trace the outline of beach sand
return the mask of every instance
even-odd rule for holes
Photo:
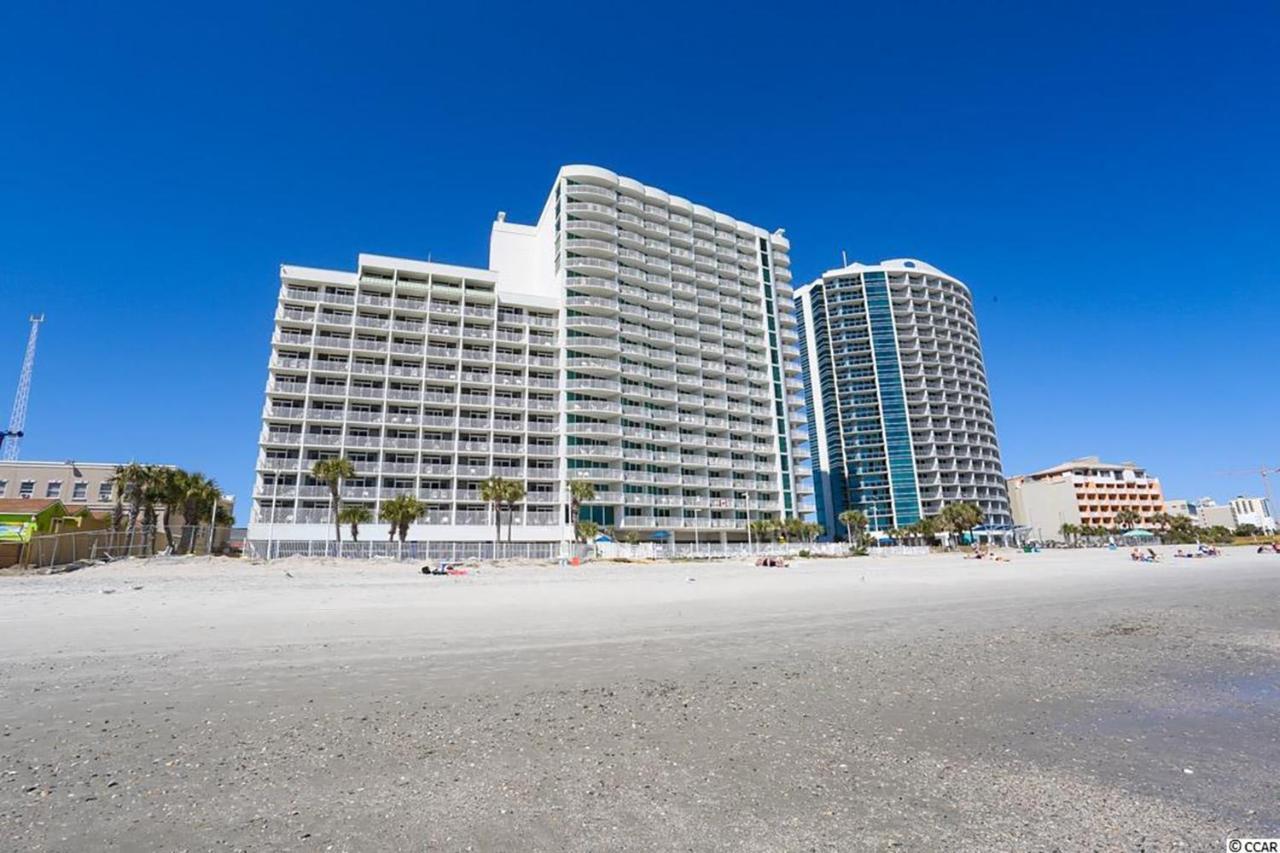
[[[539,850],[1222,849],[1227,837],[1280,834],[1280,558],[1232,548],[1222,558],[1133,564],[1124,551],[1077,550],[1015,556],[1006,564],[953,556],[800,560],[781,570],[738,562],[491,566],[462,577],[422,576],[416,564],[178,558],[117,562],[61,576],[0,577],[0,845],[10,850],[285,849],[314,850]]]

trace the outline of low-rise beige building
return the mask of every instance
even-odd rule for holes
[[[41,461],[0,461],[0,499],[41,500],[59,500],[73,512],[85,507],[94,513],[109,513],[115,504],[116,496],[114,479],[116,470],[122,463],[88,463],[69,460],[63,462]],[[230,496],[224,496],[222,505],[234,516],[234,504]],[[174,525],[181,523],[180,516],[175,516]]]
[[[1150,523],[1151,517],[1165,510],[1160,481],[1132,462],[1106,463],[1093,456],[1073,460],[1035,473],[1009,478],[1008,488],[1012,514],[1016,525],[1029,528],[1031,537],[1042,540],[1061,539],[1061,528],[1065,523],[1076,526],[1116,528],[1118,514],[1125,509],[1134,510],[1142,524]]]
[[[0,499],[43,500],[59,500],[69,508],[86,507],[94,512],[109,512],[115,501],[114,477],[117,465],[113,463],[86,463],[70,460],[62,462],[40,461],[0,461]]]

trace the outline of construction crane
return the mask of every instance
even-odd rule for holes
[[[0,432],[0,455],[5,460],[13,460],[17,459],[21,439],[24,433],[34,362],[37,338],[40,325],[45,319],[43,314],[29,316],[31,325],[19,381],[10,418],[8,429]]]

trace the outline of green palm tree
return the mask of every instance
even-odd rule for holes
[[[404,494],[395,497],[383,503],[380,512],[380,519],[390,527],[389,539],[394,539],[397,533],[402,544],[406,541],[410,525],[422,518],[426,512],[426,505],[412,495]]]
[[[341,507],[339,514],[339,522],[350,526],[351,537],[353,542],[358,542],[359,525],[368,523],[373,520],[373,514],[368,506],[361,504],[349,504]]]
[[[183,492],[181,501],[184,529],[185,547],[188,552],[195,552],[197,528],[202,520],[215,514],[215,507],[223,495],[215,481],[198,472],[189,472],[182,478]]]
[[[569,485],[571,520],[575,525],[579,519],[581,504],[593,502],[596,497],[595,485],[585,480],[574,480]]]
[[[515,505],[523,501],[527,493],[526,487],[523,482],[515,480],[506,481],[503,491],[503,502],[507,510],[508,544],[512,541],[512,524]]]
[[[495,524],[494,554],[496,558],[498,544],[501,539],[501,512],[507,491],[507,481],[503,477],[491,476],[481,483],[480,492],[481,499],[492,506],[494,514]]]
[[[170,469],[158,466],[146,466],[146,476],[142,486],[141,500],[143,528],[148,552],[154,554],[159,523],[159,507],[166,501],[167,477]]]
[[[953,531],[957,534],[957,539],[961,539],[961,534],[972,531],[976,527],[981,524],[984,518],[982,511],[977,505],[967,502],[957,502],[945,506],[940,514],[940,518],[946,529]]]
[[[1141,521],[1141,517],[1138,512],[1131,508],[1126,507],[1117,511],[1114,519],[1117,526],[1124,530],[1128,530],[1133,528]]]
[[[937,522],[935,517],[923,517],[907,527],[907,532],[911,538],[917,539],[926,544],[931,541],[935,534],[937,529]]]
[[[848,540],[852,543],[860,547],[864,545],[865,532],[868,525],[868,518],[861,510],[849,509],[839,513],[838,519],[846,528]]]
[[[131,462],[116,467],[114,477],[121,500],[128,508],[129,547],[131,547],[135,528],[141,511],[148,482],[151,476],[148,466]]]
[[[595,541],[600,532],[600,526],[595,521],[589,520],[582,520],[575,523],[575,534],[578,539],[584,543],[591,543],[593,547],[593,554],[596,546]]]
[[[160,499],[164,506],[164,518],[163,527],[169,548],[175,552],[179,549],[179,543],[172,530],[172,522],[175,516],[181,514],[192,475],[182,469],[172,468],[159,468],[157,474],[157,489],[160,494]]]
[[[111,481],[114,501],[110,517],[110,529],[113,531],[119,531],[123,526],[125,511],[123,503],[123,494],[121,486],[117,479],[114,476]]]
[[[757,543],[769,541],[772,537],[777,525],[774,519],[764,518],[751,521],[748,526]]]
[[[355,469],[351,461],[344,457],[336,457],[325,459],[317,460],[310,471],[312,477],[328,486],[331,502],[331,514],[335,531],[335,542],[340,546],[341,538],[341,526],[338,518],[340,499],[340,488],[342,481],[355,477]]]

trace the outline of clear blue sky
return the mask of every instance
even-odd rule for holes
[[[1280,342],[1280,8],[1275,4],[870,4],[827,9],[794,2],[768,6],[679,4],[544,4],[214,3],[195,13],[170,4],[5,3],[0,16],[0,358],[0,412],[7,414],[30,311],[45,311],[24,458],[165,461],[204,470],[237,495],[246,518],[280,262],[350,269],[361,250],[483,266],[494,211],[532,221],[560,163],[594,162],[791,236],[797,283],[849,258],[920,257],[967,281],[975,292],[1007,472],[1018,473],[1084,454],[1139,461],[1161,476],[1174,497],[1259,492],[1259,479],[1215,472],[1280,462],[1276,357]]]

